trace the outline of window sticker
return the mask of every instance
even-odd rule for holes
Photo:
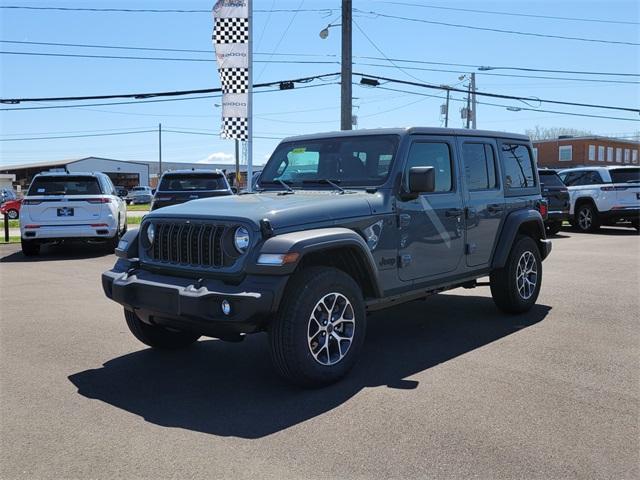
[[[304,153],[306,152],[306,148],[304,147],[299,147],[301,148],[296,148],[291,151],[291,153],[298,154]]]
[[[37,191],[39,193],[43,193],[45,192],[45,188],[38,188]]]

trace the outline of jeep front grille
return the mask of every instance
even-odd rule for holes
[[[155,238],[152,247],[147,251],[151,260],[164,263],[188,265],[205,268],[222,268],[234,260],[225,254],[223,246],[223,236],[229,227],[225,225],[220,225],[197,223],[154,222],[155,228]]]

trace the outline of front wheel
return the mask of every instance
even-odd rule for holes
[[[362,293],[358,285],[349,275],[338,269],[327,267],[312,267],[303,270],[291,278],[281,307],[269,330],[271,357],[277,372],[284,378],[292,383],[305,387],[319,387],[335,382],[344,376],[354,366],[364,341],[366,329],[366,317]]]
[[[515,241],[504,267],[493,271],[490,276],[490,287],[492,296],[497,306],[502,310],[509,313],[521,313],[529,310],[535,303],[539,295],[542,278],[542,263],[539,251],[535,241],[529,236],[518,236]]]
[[[143,343],[151,347],[162,349],[179,349],[187,347],[195,342],[199,339],[199,335],[186,332],[169,330],[161,326],[151,325],[145,323],[140,320],[134,312],[125,309],[125,317],[128,328],[135,337]]]

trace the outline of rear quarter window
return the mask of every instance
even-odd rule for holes
[[[526,145],[507,142],[502,143],[501,148],[501,152],[503,168],[504,184],[505,188],[512,191],[516,190],[532,188],[536,186],[534,164],[529,150]]]
[[[622,169],[611,169],[609,172],[613,183],[640,183],[640,168],[626,168]]]

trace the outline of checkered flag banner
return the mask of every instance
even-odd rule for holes
[[[236,139],[245,141],[248,140],[248,119],[240,117],[223,117],[223,127],[221,135],[222,138],[231,139]]]
[[[213,9],[214,24],[213,41],[222,89],[222,125],[221,138],[248,140],[249,72],[249,31],[249,0],[218,0]]]
[[[247,93],[248,89],[248,68],[223,68],[219,70],[221,81],[223,94],[231,93],[232,94],[240,94]]]

